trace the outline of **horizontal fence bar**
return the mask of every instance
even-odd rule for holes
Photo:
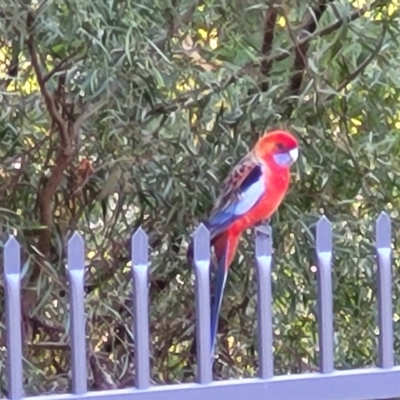
[[[240,400],[258,399],[263,400],[344,400],[354,399],[363,400],[396,398],[400,398],[400,367],[395,367],[389,371],[377,368],[336,371],[329,375],[317,373],[276,376],[268,380],[258,379],[251,379],[220,381],[213,382],[207,385],[199,384],[184,384],[164,386],[156,386],[146,390],[129,389],[95,392],[90,392],[82,396],[60,395],[54,395],[26,398],[26,400],[120,400],[217,400],[225,399]]]

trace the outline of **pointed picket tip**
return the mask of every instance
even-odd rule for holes
[[[84,240],[81,234],[76,230],[71,236],[68,242],[68,270],[84,270]]]
[[[210,235],[209,231],[205,225],[202,222],[193,233],[194,251],[193,256],[195,262],[204,261],[204,260],[209,261],[210,257]]]
[[[18,241],[14,235],[10,235],[9,239],[7,241],[4,246],[4,249],[11,252],[19,251],[20,247],[20,245]]]
[[[209,231],[207,227],[206,227],[204,223],[200,223],[198,227],[196,229],[193,234],[193,237],[202,236],[202,234],[205,238],[205,235],[209,235]]]
[[[382,211],[378,217],[375,224],[376,232],[376,244],[377,248],[391,248],[392,232],[391,221],[390,217],[386,212]]]
[[[133,234],[131,238],[131,242],[132,266],[137,265],[146,265],[148,262],[148,236],[144,230],[140,226]]]
[[[21,270],[20,249],[20,245],[15,236],[11,235],[4,246],[4,266],[5,274],[20,274]]]
[[[387,212],[383,211],[382,210],[377,219],[377,222],[382,219],[385,219],[389,221],[391,220],[389,214]]]
[[[68,245],[69,247],[82,246],[84,242],[83,239],[82,235],[77,231],[75,231],[71,236],[68,241]]]
[[[316,250],[319,252],[332,252],[332,225],[329,219],[324,215],[320,217],[320,218],[316,225]]]

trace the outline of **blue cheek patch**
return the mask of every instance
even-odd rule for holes
[[[276,163],[281,166],[286,166],[291,164],[292,160],[290,155],[288,154],[290,153],[277,153],[279,154],[274,154],[273,157]]]

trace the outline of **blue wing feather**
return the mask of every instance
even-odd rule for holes
[[[261,165],[255,165],[254,167],[249,173],[240,185],[239,188],[242,192],[246,190],[252,185],[258,181],[262,176],[262,170]]]
[[[236,190],[236,195],[234,199],[230,199],[218,210],[211,216],[207,224],[209,229],[212,230],[218,229],[219,230],[223,229],[232,223],[236,219],[247,212],[257,204],[257,203],[264,194],[266,189],[262,175],[262,168],[260,165],[256,165],[249,173]]]

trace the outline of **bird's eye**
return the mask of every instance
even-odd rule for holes
[[[277,145],[277,149],[280,150],[284,150],[284,145],[282,143],[278,143]]]

